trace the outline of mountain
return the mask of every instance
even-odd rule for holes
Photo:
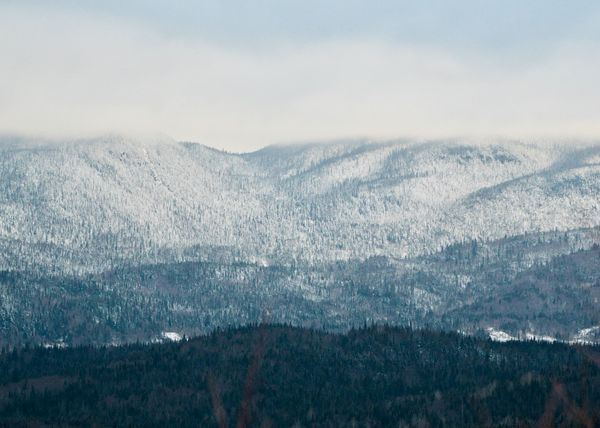
[[[600,425],[600,347],[528,342],[500,343],[453,334],[381,326],[335,334],[278,325],[261,325],[221,331],[209,335],[175,343],[63,349],[29,349],[0,353],[0,427],[58,426],[130,426],[161,427],[292,426],[331,427],[335,426],[420,427],[456,426],[465,427],[531,427],[536,426],[591,427]]]
[[[200,333],[218,326],[256,321],[264,317],[277,321],[339,329],[368,322],[414,323],[474,332],[491,328],[520,337],[528,334],[583,341],[582,331],[596,331],[600,310],[598,272],[592,267],[600,238],[600,145],[549,145],[507,141],[493,143],[388,141],[384,142],[353,141],[340,143],[272,146],[249,154],[229,154],[202,145],[159,139],[144,141],[114,136],[91,140],[52,142],[5,138],[0,144],[0,336],[7,343],[37,342],[104,343],[151,339],[165,332]]]
[[[280,263],[346,260],[380,255],[400,258],[435,252],[450,244],[472,239],[489,240],[528,233],[600,226],[600,149],[534,146],[516,143],[482,146],[466,146],[457,144],[357,143],[272,147],[242,156],[219,152],[197,144],[162,142],[145,143],[115,137],[99,141],[79,141],[61,144],[5,143],[0,155],[0,170],[3,178],[0,190],[0,236],[4,257],[1,264],[7,269],[36,268],[78,273],[102,271],[115,264],[163,261],[167,252],[175,259],[191,248],[200,256],[214,248],[226,249],[241,258]]]

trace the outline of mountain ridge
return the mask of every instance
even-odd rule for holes
[[[467,239],[498,239],[506,235],[600,225],[600,208],[593,200],[600,186],[600,168],[585,161],[600,152],[597,148],[551,148],[514,143],[509,146],[466,146],[457,144],[390,142],[381,143],[315,144],[300,147],[276,146],[243,155],[220,152],[201,145],[186,143],[159,143],[151,145],[116,138],[98,143],[82,142],[49,147],[48,151],[2,149],[1,169],[5,184],[1,190],[0,237],[43,243],[27,224],[17,225],[14,217],[30,217],[29,225],[42,224],[41,216],[25,212],[32,203],[75,233],[65,244],[99,238],[104,234],[131,230],[139,245],[158,247],[205,245],[237,246],[250,256],[270,258],[286,253],[283,257],[333,260],[375,255],[411,256],[438,250],[441,246]],[[538,204],[555,204],[545,211],[528,213],[527,200],[539,193]],[[483,223],[491,223],[490,216],[499,214],[504,226],[490,232]],[[87,226],[79,224],[90,220],[100,229],[90,237]],[[508,202],[523,219],[523,224],[506,212]],[[60,243],[59,229],[47,243]],[[327,238],[328,230],[336,232],[337,243]],[[556,164],[575,163],[558,171]],[[369,236],[375,231],[379,235],[374,243]],[[310,245],[315,254],[302,251]],[[391,235],[397,244],[384,241]],[[581,160],[567,160],[579,153]],[[293,242],[298,248],[283,248]],[[11,219],[9,208],[17,210]],[[249,231],[249,222],[257,226]],[[241,232],[242,239],[232,238]]]
[[[366,319],[397,324],[430,325],[475,333],[489,328],[516,337],[534,335],[574,341],[580,332],[600,325],[593,313],[600,310],[593,271],[581,282],[581,272],[569,271],[569,260],[595,260],[575,253],[600,245],[600,146],[543,146],[515,142],[502,145],[401,141],[316,144],[267,148],[250,154],[230,154],[197,144],[156,141],[152,144],[118,137],[16,150],[0,143],[0,273],[0,339],[21,343],[26,341],[117,343],[153,337],[164,331],[193,334],[221,326],[254,321],[267,308],[278,321],[338,330],[361,324]],[[512,321],[497,310],[513,300]],[[566,317],[555,303],[562,298],[571,312]],[[539,272],[557,276],[551,281]],[[549,320],[540,315],[547,307]],[[530,305],[518,306],[520,297]]]

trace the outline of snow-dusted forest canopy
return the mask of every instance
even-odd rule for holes
[[[100,140],[55,144],[5,140],[0,146],[0,266],[3,270],[37,270],[76,274],[102,271],[124,263],[136,264],[210,257],[216,251],[226,251],[238,260],[283,264],[360,259],[376,256],[402,258],[433,253],[449,245],[473,239],[487,241],[521,234],[586,228],[600,225],[600,148],[512,143],[479,145],[454,143],[364,142],[294,146],[274,146],[249,154],[238,155],[213,150],[202,145],[159,141],[146,142],[112,137]]]
[[[188,334],[209,331],[215,327],[256,321],[265,316],[274,321],[339,330],[367,322],[430,325],[469,332],[488,331],[493,337],[549,337],[579,341],[595,340],[600,324],[600,274],[597,265],[600,230],[600,145],[539,144],[511,141],[484,143],[463,142],[355,141],[339,143],[273,146],[248,154],[232,154],[192,143],[180,143],[163,139],[144,141],[114,136],[93,140],[54,142],[4,138],[0,145],[0,340],[12,343],[28,342],[111,343],[162,336],[166,333]]]

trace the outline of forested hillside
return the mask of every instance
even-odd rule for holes
[[[214,328],[267,320],[338,331],[374,322],[458,330],[469,333],[501,331],[515,338],[543,337],[565,341],[590,342],[600,340],[600,251],[597,246],[573,252],[572,248],[588,246],[598,235],[598,228],[564,233],[533,234],[485,243],[475,241],[453,245],[434,255],[405,259],[382,257],[333,263],[265,266],[253,263],[200,261],[123,267],[102,273],[79,276],[53,276],[22,272],[5,272],[0,275],[0,344],[119,344],[137,340],[146,341],[158,340],[166,332],[190,335],[210,332]]]
[[[201,145],[168,141],[139,141],[118,137],[72,142],[0,141],[0,265],[1,269],[77,274],[103,271],[126,264],[149,264],[202,259],[211,261],[216,253],[225,250],[237,260],[268,264],[319,263],[379,256],[405,258],[436,252],[449,245],[474,239],[488,241],[516,235],[587,228],[600,225],[600,147],[588,146],[535,145],[516,142],[481,144],[453,142],[353,142],[296,146],[275,146],[241,156],[217,151]]]
[[[4,139],[0,146],[0,345],[111,343],[158,340],[166,333],[194,335],[220,327],[269,320],[336,331],[371,322],[437,327],[471,333],[486,332],[495,337],[533,337],[583,342],[597,341],[600,334],[600,274],[597,261],[600,238],[600,148],[595,146],[540,145],[511,142],[478,144],[454,142],[353,142],[270,147],[248,154],[229,154],[197,144],[109,137],[95,140],[60,142]]]
[[[24,349],[0,354],[0,426],[140,426],[151,427],[302,426],[321,427],[354,426],[394,427],[491,426],[592,427],[600,425],[600,347],[526,342],[499,343],[454,334],[386,327],[372,327],[341,334],[272,325],[261,325],[216,332],[210,335],[176,343],[117,347],[58,349]]]

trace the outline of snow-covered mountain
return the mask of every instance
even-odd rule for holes
[[[48,269],[58,272],[99,272],[123,263],[140,263],[211,258],[215,251],[226,252],[236,259],[278,264],[328,262],[382,256],[401,258],[436,252],[448,245],[472,239],[491,240],[528,233],[600,226],[600,146],[539,145],[514,142],[487,144],[388,142],[355,142],[268,147],[254,153],[238,155],[217,151],[201,145],[161,140],[148,142],[116,137],[95,140],[55,143],[5,139],[0,145],[0,270]]]
[[[114,136],[103,139],[57,143],[4,139],[0,144],[0,343],[119,343],[132,340],[157,340],[165,332],[190,335],[226,325],[269,320],[338,330],[368,322],[438,326],[472,333],[499,332],[509,337],[555,338],[567,341],[597,341],[600,314],[600,146],[531,144],[515,142],[477,144],[460,142],[352,142],[269,147],[250,154],[229,154],[200,145],[160,139],[147,142]]]

